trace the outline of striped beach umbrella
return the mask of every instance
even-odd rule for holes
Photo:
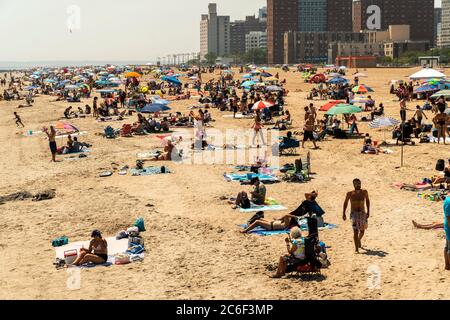
[[[373,129],[383,128],[396,126],[396,125],[400,124],[400,121],[390,117],[383,117],[373,120],[369,125],[369,127]]]

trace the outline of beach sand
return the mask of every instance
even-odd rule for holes
[[[48,142],[44,137],[26,137],[22,134],[28,130],[38,130],[58,121],[69,102],[49,102],[49,97],[37,97],[33,108],[17,109],[19,102],[0,102],[0,196],[23,190],[35,192],[51,188],[56,189],[56,198],[43,202],[22,201],[0,204],[0,299],[330,299],[449,299],[450,273],[443,268],[444,231],[414,230],[411,219],[428,223],[443,220],[442,203],[417,198],[417,193],[393,189],[391,185],[399,181],[412,183],[433,175],[436,159],[449,159],[450,145],[424,144],[405,147],[405,166],[400,169],[400,146],[389,146],[394,154],[364,155],[360,154],[361,140],[328,140],[319,144],[321,150],[309,150],[311,143],[300,154],[311,151],[314,179],[306,184],[281,183],[267,186],[268,194],[293,211],[304,198],[303,194],[317,188],[320,194],[318,202],[326,212],[325,220],[339,227],[321,232],[320,237],[327,245],[331,266],[318,277],[294,277],[277,280],[269,279],[271,268],[285,252],[284,236],[263,237],[240,234],[238,225],[246,222],[252,215],[232,210],[220,196],[232,196],[248,187],[225,181],[222,174],[231,170],[229,165],[180,165],[164,163],[175,173],[145,177],[120,176],[116,174],[107,178],[98,178],[99,171],[111,170],[112,163],[134,166],[137,152],[150,151],[161,144],[154,136],[139,136],[109,140],[99,136],[106,124],[96,122],[90,117],[69,122],[89,133],[80,140],[94,144],[89,159],[51,163]],[[89,239],[92,229],[100,229],[105,236],[114,236],[118,231],[131,226],[137,217],[144,217],[147,231],[143,235],[147,249],[144,261],[122,266],[100,267],[81,271],[81,287],[77,290],[68,290],[67,283],[70,274],[53,266],[55,255],[50,241],[66,234],[71,242]],[[342,221],[342,207],[346,192],[352,190],[352,180],[357,177],[362,179],[363,187],[368,189],[372,206],[369,227],[363,242],[368,254],[354,254],[351,223]],[[360,80],[374,89],[373,98],[385,104],[387,115],[399,118],[397,97],[389,95],[388,80],[404,79],[418,69],[368,69],[360,71],[370,76]],[[304,83],[298,73],[280,71],[280,79],[286,78],[289,92],[286,108],[293,114],[294,130],[302,130],[304,106],[310,103],[305,97],[312,86]],[[212,109],[215,128],[249,128],[253,121],[225,119],[220,111]],[[173,111],[187,112],[194,100],[171,103]],[[369,286],[371,275],[370,270],[380,270],[380,287],[374,289]],[[383,133],[368,129],[368,123],[359,123],[360,132],[370,132],[375,140],[383,139]],[[18,111],[26,127],[21,129],[15,127],[13,111]],[[286,212],[266,212],[266,218],[279,217]],[[122,122],[107,124],[117,127],[122,123],[136,121],[134,116]],[[281,164],[294,162],[294,157],[282,157]],[[91,98],[73,106],[92,104]],[[325,103],[315,101],[316,108]],[[408,108],[413,109],[416,103],[409,103]]]

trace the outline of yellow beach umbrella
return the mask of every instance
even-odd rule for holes
[[[142,75],[136,72],[127,72],[126,74],[125,72],[125,77],[129,78],[132,77],[141,77]]]

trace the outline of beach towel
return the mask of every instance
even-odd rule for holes
[[[137,158],[139,159],[154,158],[159,156],[160,154],[161,156],[161,152],[157,152],[156,151],[152,152],[145,152],[139,153],[137,154]]]
[[[429,141],[432,143],[436,143],[438,142],[438,138],[437,138],[433,136],[429,136]],[[450,137],[447,137],[445,141],[446,143],[450,143]],[[443,141],[442,137],[439,141],[441,144]]]
[[[287,210],[287,208],[279,204],[271,205],[259,205],[251,204],[251,207],[247,209],[242,208],[241,207],[240,212],[248,212],[267,211],[278,211]]]
[[[140,169],[131,169],[130,172],[132,176],[145,176],[159,174],[163,174],[161,170],[161,167],[146,167],[148,168]],[[169,169],[167,168],[165,168],[165,173],[171,173]]]
[[[279,181],[279,180],[276,176],[272,176],[263,174],[254,174],[256,173],[240,174],[232,173],[230,174],[224,174],[224,178],[228,181],[247,181],[252,179],[256,177],[258,177],[260,181],[264,183],[264,182]]]
[[[281,235],[288,234],[290,233],[290,229],[280,230],[272,230],[274,231],[266,230],[262,227],[258,227],[249,232],[249,234],[255,234],[260,236],[264,236]],[[329,229],[337,228],[337,226],[333,224],[329,224],[325,223],[325,226],[319,228],[319,231],[321,231]],[[301,231],[308,231],[308,227],[305,219],[300,226]],[[245,229],[249,226],[246,224],[241,224],[243,225],[238,225],[243,229]]]
[[[223,118],[227,118],[244,119],[253,119],[255,117],[254,114],[249,114],[245,115],[238,113],[237,113],[235,117],[231,114],[232,115],[223,115]]]

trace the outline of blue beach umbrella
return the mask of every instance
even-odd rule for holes
[[[330,80],[326,83],[333,84],[343,84],[349,82],[344,78],[334,78]]]
[[[171,108],[164,104],[156,103],[152,103],[154,104],[148,104],[143,107],[140,111],[142,113],[152,113],[164,111],[171,110]]]

